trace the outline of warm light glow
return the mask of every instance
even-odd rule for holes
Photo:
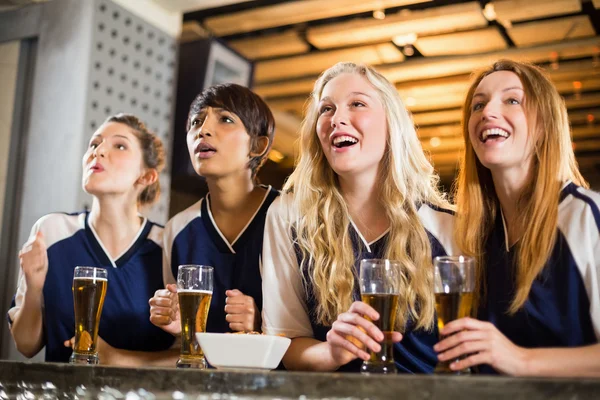
[[[579,81],[574,81],[573,84],[573,88],[576,90],[581,90],[582,86],[582,83]]]
[[[407,106],[410,107],[415,106],[417,103],[416,99],[412,97],[407,97],[405,101]]]
[[[414,48],[411,44],[407,44],[403,49],[403,54],[408,57],[413,56],[415,52]]]
[[[273,149],[272,148],[268,156],[268,158],[272,161],[273,161],[277,163],[281,162],[285,157],[284,154],[283,154],[277,150]]]
[[[408,33],[410,34],[395,36],[392,40],[394,44],[400,47],[415,43],[417,39],[417,35],[414,33]]]
[[[496,20],[497,17],[495,9],[493,3],[487,3],[483,11],[484,16],[488,21],[492,21]]]
[[[586,120],[587,118],[587,122],[590,123],[594,122],[595,118],[596,117],[592,114],[588,114]]]
[[[373,18],[378,19],[376,20],[381,20],[385,19],[386,16],[384,11],[382,10],[374,10],[373,13]]]
[[[430,145],[435,148],[435,147],[439,147],[441,144],[441,139],[438,137],[432,137],[430,140]]]

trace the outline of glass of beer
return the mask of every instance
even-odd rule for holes
[[[74,304],[75,332],[73,352],[70,358],[70,363],[83,364],[98,364],[99,360],[97,351],[98,335],[100,320],[107,288],[107,270],[102,268],[79,266],[75,268],[72,288]]]
[[[381,350],[377,353],[370,351],[370,360],[362,362],[361,373],[374,373],[393,374],[397,373],[393,355],[392,333],[395,327],[400,291],[401,274],[402,270],[399,262],[383,259],[365,259],[360,261],[360,282],[361,300],[375,309],[380,315],[379,319],[371,322],[381,330],[384,335],[384,339],[381,343]]]
[[[475,285],[475,262],[472,257],[462,256],[444,256],[434,258],[434,278],[438,331],[441,331],[445,324],[457,319],[470,316],[473,300],[473,293]],[[454,371],[450,369],[450,361],[438,363],[434,372],[436,373],[463,374],[470,374],[471,372],[469,368],[459,371]],[[440,340],[444,338],[440,334]]]
[[[206,332],[206,326],[209,309],[212,297],[213,285],[213,267],[201,265],[180,265],[178,269],[177,288],[179,304],[181,327],[181,344],[180,357],[177,363],[177,368],[198,368],[202,369],[206,368],[206,362],[201,348],[196,338],[196,332]]]

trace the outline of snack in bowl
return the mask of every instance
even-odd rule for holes
[[[289,338],[279,336],[262,334],[258,332],[241,332],[234,334],[212,333],[196,333],[197,339],[209,364],[219,369],[224,368],[244,368],[268,370],[276,368],[283,357],[291,342]]]

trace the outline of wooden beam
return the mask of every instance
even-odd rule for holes
[[[417,126],[434,125],[439,125],[451,123],[455,123],[460,122],[462,115],[460,108],[455,110],[437,111],[434,112],[420,113],[413,114],[413,120]]]
[[[324,52],[318,52],[281,59],[259,62],[256,64],[255,75],[255,80],[259,83],[309,75],[316,75],[337,63],[343,61],[349,61],[374,65],[396,63],[403,61],[404,57],[400,50],[391,43],[382,44]]]
[[[587,15],[580,15],[567,18],[556,19],[547,21],[538,21],[521,24],[515,26],[507,29],[508,34],[515,44],[519,47],[528,47],[548,43],[595,36],[595,31]]]
[[[343,46],[371,43],[390,40],[394,37],[410,34],[423,35],[430,35],[486,27],[488,22],[483,16],[481,8],[478,2],[471,2],[413,11],[407,11],[403,10],[395,14],[386,16],[384,20],[366,19],[357,19],[347,22],[325,25],[307,29],[307,38],[309,42],[319,49],[326,49]]]
[[[595,38],[566,41],[560,43],[524,49],[512,49],[480,55],[445,57],[438,57],[434,59],[410,59],[399,65],[382,65],[377,69],[392,82],[403,82],[422,79],[447,76],[466,74],[491,64],[501,58],[505,58],[536,63],[550,62],[555,54],[560,59],[568,59],[586,57],[597,54],[600,43],[600,36]]]
[[[581,5],[580,0],[496,0],[491,3],[495,12],[497,20],[504,25],[508,22],[522,21],[574,13],[581,11]]]
[[[299,35],[294,29],[286,32],[282,33],[255,37],[227,42],[231,47],[239,52],[247,58],[254,60],[255,59],[266,58],[291,55],[308,52],[310,47]]]
[[[496,27],[490,27],[488,28],[471,31],[454,33],[418,38],[414,45],[419,51],[423,55],[427,57],[456,55],[463,54],[475,54],[503,50],[508,47],[506,42]]]
[[[223,36],[306,22],[310,21],[349,15],[424,2],[431,0],[328,0],[326,5],[320,0],[301,0],[263,7],[257,7],[250,10],[216,16],[208,18],[204,21],[205,26],[218,36]]]

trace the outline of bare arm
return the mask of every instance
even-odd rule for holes
[[[28,358],[35,356],[43,347],[42,293],[48,267],[48,260],[45,242],[42,233],[37,231],[24,245],[19,253],[22,275],[16,300],[18,308],[14,316],[12,325],[10,330],[18,351]]]
[[[540,348],[530,349],[517,346],[507,338],[491,323],[480,321],[470,318],[463,318],[452,322],[445,326],[441,333],[445,335],[451,335],[434,346],[441,361],[453,360],[465,355],[465,359],[451,363],[450,368],[456,370],[480,364],[488,364],[498,371],[504,374],[518,376],[578,377],[600,377],[600,344],[571,348]]]
[[[283,363],[287,370],[328,372],[337,370],[341,366],[336,363],[331,356],[331,350],[328,342],[322,342],[313,338],[301,337],[293,339],[283,359]]]

